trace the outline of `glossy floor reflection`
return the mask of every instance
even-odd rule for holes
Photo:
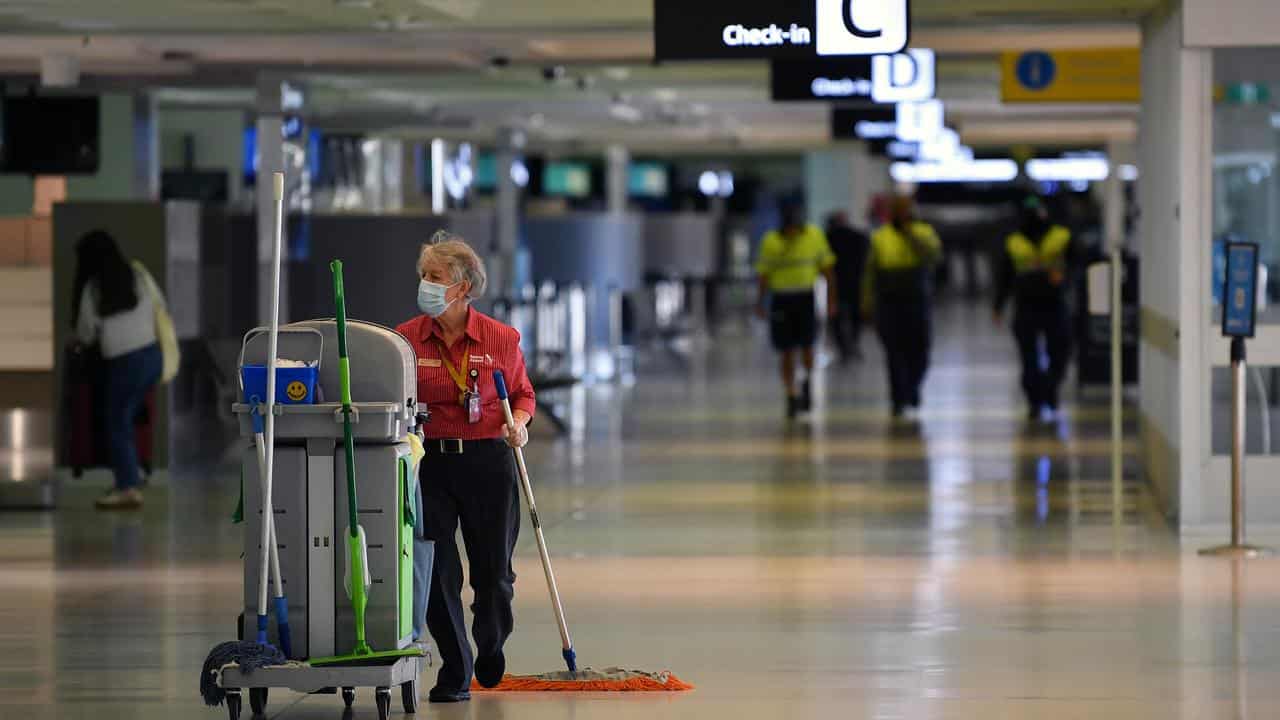
[[[1026,426],[1018,396],[1012,342],[977,308],[954,307],[944,312],[922,422],[916,427],[888,423],[878,356],[867,337],[868,361],[848,369],[826,367],[817,382],[823,397],[812,420],[787,426],[761,328],[733,325],[678,364],[662,351],[645,352],[636,384],[599,386],[566,394],[562,408],[576,430],[561,440],[541,428],[528,454],[579,655],[586,664],[671,669],[700,688],[686,695],[478,697],[468,705],[426,708],[429,717],[486,719],[595,718],[1262,718],[1280,715],[1280,575],[1267,560],[1242,566],[1199,558],[1180,546],[1137,475],[1133,445],[1126,445],[1129,480],[1115,488],[1110,481],[1105,396],[1083,395],[1055,426]],[[143,513],[105,516],[88,508],[106,478],[100,474],[68,486],[56,514],[0,514],[0,718],[222,718],[226,712],[202,707],[196,692],[197,671],[209,647],[232,636],[240,591],[239,528],[230,524],[237,474],[212,449],[221,430],[197,423],[182,429],[181,468],[154,481]],[[509,668],[519,673],[558,669],[560,649],[529,532],[518,553],[517,631],[509,646]],[[344,716],[337,699],[274,693],[272,717],[337,720]],[[364,693],[354,718],[374,717],[372,698]]]

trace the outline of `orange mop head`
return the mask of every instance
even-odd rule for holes
[[[496,688],[486,689],[473,681],[472,692],[633,692],[637,691],[672,692],[693,690],[694,686],[682,681],[668,671],[653,673],[612,667],[599,670],[589,668],[579,671],[563,671],[534,675],[506,675]]]

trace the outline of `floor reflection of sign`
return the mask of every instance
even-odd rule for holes
[[[1230,337],[1253,337],[1256,318],[1256,299],[1258,264],[1258,246],[1253,243],[1227,243],[1226,248],[1226,274],[1225,297],[1227,301],[1223,305],[1223,318],[1222,322],[1223,334]]]

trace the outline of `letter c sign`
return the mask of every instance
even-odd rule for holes
[[[899,53],[908,44],[910,19],[909,0],[816,0],[816,50],[819,55],[867,55]]]

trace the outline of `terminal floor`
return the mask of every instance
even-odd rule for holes
[[[1125,445],[1128,477],[1121,487],[1110,483],[1106,394],[1075,396],[1064,421],[1053,427],[1028,426],[1018,397],[1012,344],[979,307],[944,310],[922,420],[916,427],[888,423],[879,357],[869,336],[866,363],[821,371],[817,409],[810,420],[788,425],[761,327],[727,326],[712,344],[643,353],[634,385],[600,385],[566,395],[564,410],[575,431],[563,439],[541,427],[528,454],[579,655],[587,665],[672,670],[699,688],[687,694],[477,696],[469,705],[425,707],[428,717],[538,720],[544,718],[1260,718],[1280,716],[1280,579],[1271,560],[1242,565],[1199,557],[1179,543],[1138,476],[1133,444]],[[68,481],[56,513],[0,513],[0,718],[221,718],[225,710],[204,708],[196,692],[199,667],[210,646],[231,636],[241,596],[240,529],[230,523],[237,482],[230,454],[208,453],[225,431],[211,419],[182,426],[175,471],[154,481],[141,514],[100,514],[89,508],[105,477]],[[517,630],[508,647],[511,671],[538,672],[559,669],[558,641],[527,523],[517,556]],[[343,718],[337,699],[274,693],[269,715],[291,719]],[[372,696],[362,691],[354,717],[374,717]]]

